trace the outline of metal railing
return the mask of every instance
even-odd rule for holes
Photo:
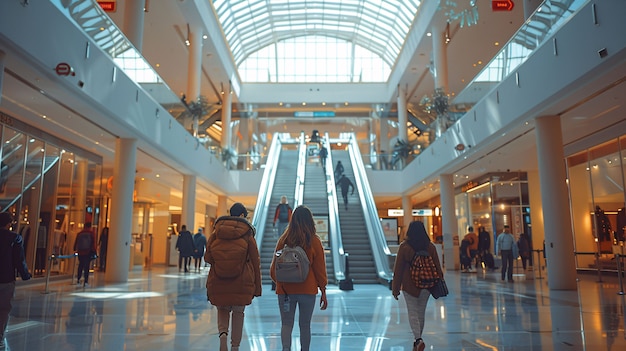
[[[53,261],[58,260],[70,259],[74,259],[72,266],[72,270],[70,282],[72,282],[74,278],[76,271],[75,273],[76,265],[76,260],[79,254],[75,253],[74,254],[68,255],[53,255],[49,256],[48,261],[48,267],[46,275],[46,281],[45,285],[44,294],[48,294],[49,292],[49,284]]]
[[[626,256],[626,255],[620,254],[615,254],[615,258],[617,266],[617,270],[619,286],[619,290],[617,294],[620,295],[625,295],[623,284],[624,266],[622,261]]]

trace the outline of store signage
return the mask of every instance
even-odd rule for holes
[[[433,214],[433,210],[431,209],[413,209],[412,212],[412,216],[432,216]]]
[[[388,209],[388,217],[401,217],[404,215],[404,211],[401,209]]]
[[[335,113],[332,111],[298,111],[294,112],[294,117],[335,117]]]
[[[511,0],[492,0],[492,11],[511,11],[514,7],[514,2]]]
[[[99,0],[97,1],[101,8],[106,12],[116,12],[116,0],[111,0],[105,1],[103,0]]]
[[[62,62],[58,64],[57,64],[55,68],[55,71],[57,75],[62,76],[70,76],[70,75],[74,76],[75,74],[73,69],[68,63]]]
[[[478,183],[471,181],[466,184],[467,185],[462,186],[462,192],[465,192],[479,185],[478,184]]]

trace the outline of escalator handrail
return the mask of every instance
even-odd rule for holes
[[[299,141],[298,158],[297,172],[295,189],[294,194],[294,208],[302,204],[304,193],[305,169],[307,157],[306,143],[305,136],[304,132],[301,132]]]
[[[337,197],[334,175],[333,168],[332,154],[330,146],[330,141],[328,133],[326,133],[324,138],[328,152],[327,157],[325,171],[326,169],[325,177],[326,183],[329,215],[328,232],[335,277],[335,280],[338,282],[345,279],[345,252],[343,247],[338,208]]]
[[[373,195],[371,191],[357,141],[353,133],[349,140],[348,149],[353,169],[353,174],[361,203],[365,215],[364,219],[370,241],[379,279],[389,282],[393,277],[393,272],[390,266],[389,259],[392,255],[387,244],[381,224],[378,218],[378,214]]]
[[[253,226],[256,228],[256,236],[255,238],[260,252],[261,248],[268,210],[270,205],[271,197],[269,194],[270,189],[272,189],[275,180],[278,162],[280,157],[280,151],[282,150],[281,133],[275,133],[268,153],[265,169],[260,186],[252,222]]]

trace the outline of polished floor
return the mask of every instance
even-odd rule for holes
[[[7,334],[7,350],[51,351],[64,350],[218,350],[216,309],[207,303],[205,289],[206,271],[199,273],[178,273],[177,268],[155,267],[148,271],[132,271],[128,283],[104,285],[100,274],[96,272],[91,280],[92,286],[85,289],[70,285],[69,280],[51,283],[46,294],[44,284],[28,284],[19,282]],[[428,302],[423,338],[429,350],[626,350],[626,305],[616,277],[605,276],[600,284],[596,275],[580,274],[578,291],[548,291],[546,279],[525,280],[524,275],[515,275],[515,283],[501,282],[498,272],[475,273],[448,272],[446,277],[451,292],[449,296]],[[375,350],[408,351],[412,349],[412,339],[403,298],[394,301],[388,288],[381,285],[357,285],[353,291],[341,291],[335,285],[328,289],[329,307],[326,311],[315,310],[312,324],[312,350]],[[280,321],[275,293],[264,285],[263,295],[247,307],[241,351],[280,350]],[[298,329],[296,325],[292,350],[298,350]]]

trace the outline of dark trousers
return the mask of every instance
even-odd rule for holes
[[[191,257],[189,256],[183,256],[179,254],[179,272],[183,267],[184,269],[184,271],[187,272],[189,271],[190,261],[191,263]],[[184,267],[183,264],[183,260],[184,262]]]
[[[342,195],[344,203],[345,208],[347,209],[348,205],[348,192],[346,191],[347,192],[342,191]]]
[[[99,262],[99,270],[103,272],[105,271],[106,267],[106,258],[107,252],[106,250],[102,250],[100,251]]]
[[[501,278],[503,281],[505,278],[505,274],[509,281],[512,281],[513,279],[512,275],[513,271],[513,254],[512,250],[501,250],[502,263]]]
[[[80,282],[81,277],[84,277],[84,283],[88,283],[89,275],[89,267],[91,260],[91,255],[78,255],[78,262],[79,260],[77,275],[77,282]]]
[[[201,267],[203,259],[202,257],[197,257],[199,258],[194,257],[194,264],[196,271],[199,271]]]

